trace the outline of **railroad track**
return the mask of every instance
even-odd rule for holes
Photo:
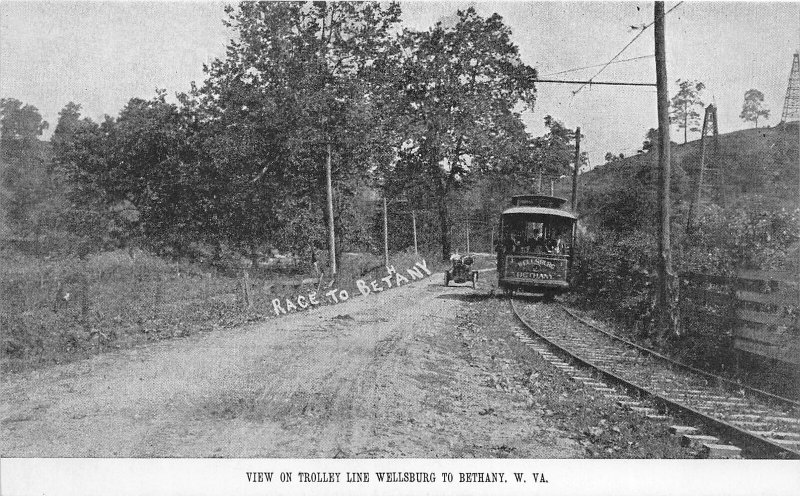
[[[590,368],[608,382],[638,396],[646,398],[656,405],[660,412],[677,416],[689,423],[698,423],[740,448],[742,456],[750,458],[800,458],[800,403],[774,394],[742,385],[730,380],[680,363],[603,330],[560,305],[560,309],[571,319],[581,323],[581,332],[575,332],[573,326],[564,326],[546,318],[538,319],[536,314],[542,310],[543,303],[518,301],[511,299],[512,311],[529,331],[555,349],[568,360]],[[618,395],[616,391],[581,374],[573,376],[606,393],[623,405],[659,418],[658,413]],[[705,436],[694,436],[702,442]],[[693,439],[691,431],[685,439]],[[548,352],[539,347],[547,358]],[[713,443],[713,438],[705,437]],[[566,368],[562,362],[559,367]]]

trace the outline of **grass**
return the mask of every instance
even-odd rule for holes
[[[52,259],[47,260],[23,255],[17,251],[3,250],[0,254],[0,335],[2,341],[1,372],[17,372],[28,368],[71,361],[109,350],[125,348],[152,341],[184,337],[203,331],[234,326],[273,317],[272,298],[290,297],[318,289],[318,283],[308,281],[314,274],[296,267],[278,270],[270,268],[223,270],[188,263],[168,261],[141,251],[130,252],[121,250],[97,254],[83,261],[76,258]],[[358,295],[355,281],[359,279],[370,281],[387,275],[382,257],[370,254],[343,255],[338,278],[333,287],[345,289],[352,295]],[[412,252],[391,254],[390,263],[402,271],[418,261]],[[243,274],[248,273],[250,305],[246,304]],[[428,268],[433,271],[441,268],[435,257],[428,257]],[[323,284],[326,288],[331,281],[324,280]]]

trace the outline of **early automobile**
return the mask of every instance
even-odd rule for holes
[[[566,199],[542,195],[520,195],[513,197],[511,208],[506,209],[501,215],[499,228],[500,238],[496,246],[497,254],[499,286],[507,293],[512,294],[516,291],[521,291],[542,294],[547,300],[553,298],[556,294],[569,289],[570,273],[572,269],[576,222],[577,218],[575,214],[562,208]]]
[[[445,286],[448,286],[451,281],[459,284],[467,282],[471,282],[474,289],[476,287],[478,276],[478,270],[472,270],[472,265],[474,261],[471,256],[467,255],[462,256],[457,254],[453,254],[450,259],[452,266],[445,273]]]

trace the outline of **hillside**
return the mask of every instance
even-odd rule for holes
[[[709,142],[710,167],[716,166],[721,173],[715,178],[713,174],[706,177],[715,182],[721,197],[725,197],[726,203],[744,204],[753,201],[770,201],[774,204],[793,209],[798,207],[800,179],[798,168],[800,157],[798,142],[800,135],[798,121],[770,128],[750,129],[719,135],[719,154],[714,158],[713,147]],[[580,176],[581,199],[590,201],[604,195],[614,196],[618,192],[634,185],[631,181],[641,182],[636,186],[652,184],[657,180],[658,155],[655,151],[608,163]],[[674,201],[679,205],[690,202],[695,189],[700,163],[700,139],[684,144],[673,144],[672,151]],[[656,188],[649,188],[654,194]]]
[[[798,121],[769,128],[749,129],[719,135],[719,154],[713,158],[713,147],[709,145],[708,152],[721,173],[718,178],[710,177],[718,185],[719,203],[724,196],[726,204],[746,205],[751,202],[767,202],[775,207],[798,208],[800,178],[799,173],[800,153],[798,145],[799,132]],[[630,188],[637,188],[636,194],[643,194],[655,200],[655,183],[657,179],[658,153],[653,151],[608,163],[580,176],[580,197],[579,208],[591,225],[591,218],[595,212],[603,208],[604,199],[619,199],[631,194]],[[685,144],[673,144],[672,150],[674,206],[679,210],[686,209],[694,193],[700,163],[701,143],[699,139]]]

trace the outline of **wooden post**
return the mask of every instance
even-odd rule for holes
[[[91,332],[91,328],[89,320],[90,304],[90,285],[88,271],[88,255],[81,256],[80,273],[81,313],[81,322],[84,330],[87,334]]]
[[[577,184],[578,176],[580,165],[580,143],[581,131],[580,127],[576,127],[576,136],[575,161],[573,175],[572,191],[571,204],[572,211],[575,212],[577,205]]]
[[[329,248],[330,264],[332,275],[332,279],[335,279],[337,271],[336,260],[335,237],[334,221],[333,200],[331,161],[331,145],[329,141],[327,144],[326,171],[327,203],[329,231]]]
[[[662,340],[669,334],[673,335],[677,333],[677,314],[674,300],[676,282],[671,268],[670,229],[670,173],[671,159],[670,142],[669,101],[667,87],[664,5],[663,1],[656,1],[654,9],[654,26],[658,121],[659,125],[659,212],[660,216],[659,227],[659,243],[658,271],[659,279],[658,294],[660,331]]]
[[[160,316],[160,308],[163,298],[163,293],[164,275],[159,273],[156,277],[155,281],[155,285],[153,297],[153,319],[158,319]]]
[[[251,286],[248,272],[244,270],[243,277],[243,289],[245,304],[245,312],[249,312],[252,308],[252,303]]]

